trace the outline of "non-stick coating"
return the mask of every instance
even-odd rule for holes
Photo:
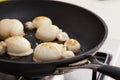
[[[80,42],[82,51],[79,53],[75,55],[77,56],[69,59],[52,61],[50,62],[36,63],[32,61],[32,56],[24,57],[20,59],[12,59],[12,60],[7,56],[1,56],[0,59],[0,66],[1,64],[0,71],[2,72],[10,74],[28,76],[41,75],[45,75],[50,74],[54,71],[56,67],[60,66],[64,66],[74,62],[80,60],[84,59],[88,57],[98,50],[105,40],[107,36],[107,28],[103,21],[97,16],[91,12],[83,8],[69,4],[60,2],[41,0],[40,1],[34,0],[36,1],[14,1],[4,2],[0,3],[0,19],[9,18],[14,18],[18,19],[24,23],[27,21],[32,21],[34,17],[39,16],[47,16],[51,18],[52,22],[64,31],[68,33],[69,34],[71,38],[75,38],[76,39]],[[31,43],[33,49],[36,45],[35,46],[36,41],[41,42],[41,41],[36,40],[33,33],[36,31],[31,31],[25,30],[25,31],[27,35],[25,36]],[[33,36],[31,37],[30,35],[32,34]]]

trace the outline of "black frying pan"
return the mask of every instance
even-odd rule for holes
[[[36,63],[32,61],[32,55],[25,57],[18,58],[12,59],[7,55],[0,56],[0,72],[20,76],[29,76],[48,75],[53,74],[57,68],[61,67],[65,67],[72,63],[86,59],[90,58],[90,57],[94,56],[95,52],[99,49],[104,42],[106,38],[108,33],[107,28],[104,22],[98,16],[87,10],[83,8],[69,4],[60,2],[53,1],[49,1],[43,0],[45,1],[39,0],[40,1],[34,0],[36,1],[12,1],[4,2],[0,3],[0,19],[9,18],[16,18],[20,20],[24,23],[24,22],[32,20],[34,17],[42,15],[47,16],[51,18],[53,22],[53,24],[58,25],[58,26],[69,34],[71,38],[74,38],[78,40],[81,44],[81,52],[80,52],[74,57],[69,59],[59,60],[47,62]],[[120,69],[115,68],[111,66],[105,65],[101,65],[94,68],[96,70],[111,76],[117,79],[120,79],[119,74],[120,76]],[[31,34],[34,35],[35,31],[33,31],[25,30],[25,31],[27,35],[25,36],[31,43],[33,49],[35,47],[35,43],[37,42],[41,43],[37,40],[36,40],[34,36],[32,37],[30,36]],[[119,73],[117,75],[116,73],[119,69]]]

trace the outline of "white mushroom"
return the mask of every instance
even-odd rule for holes
[[[39,39],[43,41],[51,41],[55,40],[57,35],[59,32],[59,28],[55,25],[48,25],[50,26],[39,27],[37,30],[35,35],[37,39]]]
[[[25,23],[25,28],[29,29],[30,30],[37,28],[35,27],[34,27],[32,22],[30,21],[29,21]]]
[[[54,42],[44,42],[46,43],[42,43],[38,45],[35,49],[33,56],[33,60],[36,62],[47,61],[58,60],[62,58],[62,53],[67,49],[63,47],[64,46]]]
[[[68,50],[70,50],[74,52],[75,53],[79,52],[80,50],[80,44],[77,40],[73,39],[68,39],[70,40],[67,40],[64,44]]]
[[[0,36],[2,39],[7,38],[13,36],[23,36],[24,34],[24,29],[23,25],[19,20],[15,19],[2,19],[0,22]]]
[[[7,46],[5,42],[4,41],[0,41],[0,55],[4,54],[6,51]]]
[[[60,32],[59,34],[58,32],[57,39],[60,41],[65,41],[69,39],[69,37],[67,33],[65,32]]]
[[[64,51],[62,54],[63,58],[70,58],[75,56],[75,54],[71,51]]]
[[[31,47],[30,42],[26,39],[24,37],[18,36],[14,36],[12,37],[11,37],[5,40],[5,42],[7,45],[7,52],[8,50],[7,54],[13,56],[26,56],[32,54],[33,50]]]
[[[42,26],[47,26],[52,25],[52,22],[50,18],[45,16],[37,16],[39,17],[35,17],[32,22],[33,22],[34,26],[34,27],[38,28]]]

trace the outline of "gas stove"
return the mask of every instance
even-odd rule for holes
[[[100,55],[102,51],[102,55],[103,54],[105,59],[101,62],[104,62],[105,64],[109,64],[115,66],[120,66],[120,62],[119,64],[120,60],[119,61],[120,52],[120,40],[112,39],[108,38],[110,39],[107,39],[105,43],[103,45],[99,50],[98,52]],[[65,80],[113,80],[113,79],[109,77],[99,73],[95,74],[97,73],[91,70],[85,69],[77,69],[79,70],[75,70],[75,71],[64,75]],[[106,58],[105,56],[106,54]]]
[[[25,78],[27,77],[18,76],[15,76],[2,73],[0,73],[0,80],[111,80],[111,78],[104,75],[98,72],[92,71],[94,70],[86,69],[77,69],[73,70],[73,71],[62,75],[48,76],[41,77],[37,78],[29,77]],[[119,40],[107,39],[103,46],[102,46],[95,56],[96,56],[96,58],[100,61],[105,64],[109,64],[111,65],[118,66],[119,64],[117,63],[119,58],[120,49],[120,45],[119,41],[120,42]]]

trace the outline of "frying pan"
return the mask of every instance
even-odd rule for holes
[[[35,76],[48,75],[60,73],[63,71],[71,68],[71,69],[76,68],[88,68],[101,72],[117,79],[120,79],[119,74],[120,76],[120,70],[119,68],[107,65],[102,65],[98,63],[94,56],[97,51],[102,45],[107,37],[108,31],[106,25],[102,19],[90,11],[85,9],[81,7],[76,6],[71,4],[61,2],[53,1],[42,0],[28,1],[23,0],[25,1],[20,0],[22,1],[13,1],[1,2],[0,5],[0,19],[9,18],[14,18],[18,19],[24,23],[27,21],[33,20],[34,17],[43,15],[46,16],[50,17],[54,24],[58,26],[69,34],[71,38],[75,38],[76,39],[80,42],[81,46],[81,50],[80,52],[75,55],[77,56],[68,59],[58,60],[46,62],[40,62],[36,63],[33,61],[32,60],[32,55],[24,57],[12,59],[7,55],[6,54],[1,56],[0,57],[0,72],[7,73],[5,74],[10,74],[20,76]],[[33,30],[34,31],[25,30],[26,35],[24,37],[28,39],[29,40],[31,44],[33,49],[35,48],[35,44],[36,42],[40,43],[42,41],[36,40],[36,38],[34,36],[35,31]],[[90,64],[86,64],[81,66],[81,64],[70,67],[69,65],[76,62],[83,60],[87,60],[85,59],[95,63]],[[29,35],[33,35],[32,37]]]

